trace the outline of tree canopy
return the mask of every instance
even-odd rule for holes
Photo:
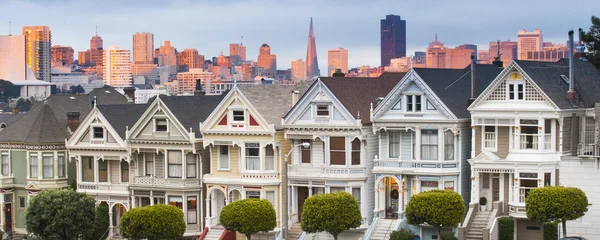
[[[43,190],[31,199],[26,214],[26,228],[28,232],[34,234],[38,239],[45,240],[63,239],[67,240],[76,239],[89,239],[93,233],[94,228],[89,226],[94,226],[95,218],[95,199],[92,197],[83,193],[78,193],[69,189],[63,189],[59,190]]]
[[[540,223],[549,222],[562,222],[563,232],[563,236],[566,237],[566,221],[577,219],[585,215],[588,210],[588,200],[586,195],[581,189],[573,187],[554,186],[538,187],[530,191],[525,200],[527,216],[530,220]]]
[[[125,213],[121,219],[120,227],[122,235],[127,238],[136,240],[141,239],[155,240],[168,239],[178,239],[182,237],[185,232],[186,226],[184,219],[183,212],[178,208],[174,206],[161,204],[155,204],[157,205],[134,208]]]
[[[69,89],[70,93],[73,94],[81,94],[85,93],[85,92],[84,88],[80,85],[74,86],[76,85],[71,85]]]
[[[351,194],[344,192],[337,193],[313,195],[305,200],[302,213],[301,226],[302,230],[309,233],[324,232],[328,232],[337,240],[340,233],[350,229],[360,227],[362,218],[359,205],[355,198]]]
[[[405,214],[409,224],[421,224],[426,223],[436,228],[438,232],[438,236],[441,236],[441,228],[451,228],[462,222],[464,218],[466,209],[462,197],[456,192],[448,190],[432,190],[413,195],[406,206]]]
[[[0,101],[4,102],[8,102],[9,98],[13,98],[18,96],[19,94],[18,89],[12,82],[0,79]]]
[[[260,232],[267,232],[273,230],[276,226],[276,214],[275,210],[269,201],[265,199],[254,199],[251,198],[242,200],[235,201],[225,206],[220,213],[219,220],[221,224],[225,229],[242,233],[250,240],[251,239],[251,235]]]
[[[589,31],[584,31],[582,35],[582,41],[586,47],[588,52],[587,53],[587,58],[596,68],[600,69],[600,18],[595,16],[591,16],[591,25]]]

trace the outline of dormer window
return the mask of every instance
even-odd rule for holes
[[[407,112],[421,112],[422,110],[422,99],[421,95],[406,95],[407,100],[406,103],[407,107],[406,105]]]
[[[155,122],[155,128],[157,132],[167,132],[168,129],[167,124],[167,120],[165,119],[156,119]]]
[[[244,122],[245,120],[245,115],[243,110],[234,110],[233,112],[232,110],[233,121],[236,122]]]
[[[323,104],[319,105],[317,105],[317,117],[328,117],[330,116],[329,109],[329,105]]]
[[[104,139],[104,129],[101,127],[93,127],[93,138],[96,139]]]
[[[524,100],[524,84],[522,83],[510,83],[509,85],[508,83],[509,91],[509,100]]]

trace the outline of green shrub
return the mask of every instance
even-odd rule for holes
[[[272,230],[277,226],[276,218],[276,214],[275,210],[269,201],[265,199],[255,199],[250,198],[242,200],[235,201],[225,206],[220,213],[219,220],[222,226],[229,231],[239,232],[245,235],[247,239],[251,239],[251,235],[260,232],[267,232]]]
[[[401,229],[397,231],[393,231],[390,235],[390,240],[414,240],[415,236],[411,229]]]
[[[156,204],[158,205],[134,208],[125,213],[121,219],[120,228],[123,236],[129,239],[146,239],[150,240],[165,239],[178,239],[182,237],[186,228],[186,224],[183,218],[183,212],[178,208],[174,206],[161,204]]]
[[[538,223],[553,222],[561,222],[563,229],[563,237],[566,237],[566,221],[577,219],[585,215],[588,210],[588,200],[586,195],[581,189],[573,187],[553,186],[538,187],[530,191],[525,200],[526,206],[527,218]]]
[[[513,240],[514,238],[514,221],[512,218],[508,217],[504,217],[499,219],[499,240]]]
[[[422,224],[426,223],[436,228],[438,235],[441,236],[441,228],[453,228],[463,221],[465,214],[465,207],[463,199],[459,194],[453,191],[445,190],[432,190],[413,195],[406,206],[405,215],[409,224]]]
[[[105,239],[109,235],[105,232],[108,230],[109,226],[109,209],[108,205],[104,202],[103,202],[96,207],[96,217],[93,236],[90,240],[94,240]]]
[[[334,239],[337,240],[339,233],[350,229],[360,227],[362,218],[359,205],[355,198],[351,194],[344,192],[340,192],[338,193],[322,194],[314,195],[306,199],[303,207],[301,227],[303,231],[310,233],[323,232],[327,232],[333,235]]]
[[[457,236],[456,238],[453,232],[442,232],[441,235],[440,240],[458,240]]]
[[[558,224],[555,222],[547,222],[543,224],[543,240],[557,240],[558,238]]]

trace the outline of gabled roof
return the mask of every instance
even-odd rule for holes
[[[137,121],[145,111],[149,104],[118,104],[116,105],[100,105],[96,107],[102,114],[106,119],[112,127],[119,135],[123,140],[125,137],[127,127],[131,128]]]
[[[447,69],[425,68],[414,68],[414,70],[427,85],[454,114],[458,118],[470,118],[470,114],[467,109],[469,106],[469,100],[471,96],[471,72],[470,65],[463,69]],[[500,73],[503,70],[492,64],[475,64],[476,80],[476,91],[475,98],[481,94]]]
[[[264,119],[270,124],[274,124],[274,128],[277,130],[282,129],[281,118],[293,107],[292,100],[292,91],[299,91],[298,99],[302,96],[312,84],[314,81],[302,81],[295,85],[241,85],[237,87]]]
[[[369,116],[372,102],[374,107],[378,97],[386,97],[390,90],[403,78],[406,73],[402,72],[385,72],[377,78],[357,77],[320,77],[321,81],[326,85],[350,113],[356,118],[359,113],[363,124],[370,122]]]
[[[7,126],[15,122],[23,116],[25,114],[14,114],[8,113],[6,114],[0,114],[0,123],[5,123]]]
[[[567,98],[567,93],[569,84],[560,76],[563,75],[568,79],[569,75],[569,59],[561,59],[556,62],[541,62],[535,61],[513,60],[541,89],[560,109],[589,108],[593,107],[595,102],[600,102],[600,73],[590,62],[578,59],[575,59],[574,64],[575,83],[574,88],[577,94],[577,101],[573,102]]]
[[[36,144],[43,143],[59,143],[63,144],[68,137],[67,126],[66,124],[62,124],[55,118],[55,114],[48,104],[42,103],[44,104],[38,104],[25,114],[16,122],[8,126],[7,128],[0,132],[0,142],[27,143],[32,143]]]
[[[227,91],[221,95],[188,96],[167,96],[161,95],[160,100],[164,103],[186,130],[186,131],[192,128],[198,138],[201,136],[199,127],[199,123],[205,121],[206,119],[219,104],[223,98],[227,95]]]

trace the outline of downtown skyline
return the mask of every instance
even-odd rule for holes
[[[261,45],[266,42],[277,57],[278,69],[288,69],[292,60],[306,57],[306,40],[310,17],[313,17],[319,67],[323,72],[327,67],[327,50],[342,47],[349,50],[349,68],[363,65],[380,66],[380,20],[388,14],[400,15],[407,25],[407,56],[413,55],[415,51],[423,51],[438,33],[439,40],[447,46],[456,46],[468,43],[479,45],[479,49],[487,49],[489,42],[499,40],[517,40],[517,30],[538,28],[544,31],[544,41],[563,43],[567,40],[566,32],[571,29],[589,28],[589,18],[594,8],[600,7],[600,3],[590,1],[585,8],[573,8],[568,18],[564,18],[564,10],[555,7],[558,1],[530,2],[519,2],[520,8],[513,9],[515,1],[505,1],[493,8],[486,4],[470,0],[459,6],[449,3],[428,4],[408,3],[401,4],[389,1],[382,1],[373,5],[382,5],[366,13],[362,2],[352,1],[342,5],[335,1],[321,4],[309,4],[306,0],[302,4],[294,2],[230,1],[214,3],[202,3],[187,1],[133,1],[118,5],[119,9],[108,10],[117,2],[87,3],[68,1],[52,1],[41,3],[30,1],[7,1],[0,11],[0,35],[8,35],[10,20],[13,34],[18,34],[23,26],[34,25],[47,25],[52,31],[52,45],[72,46],[76,52],[89,48],[89,40],[95,33],[95,25],[98,24],[98,35],[102,37],[106,46],[117,45],[132,50],[132,35],[137,32],[152,32],[155,37],[155,49],[166,39],[181,52],[186,48],[195,48],[208,59],[222,52],[228,54],[229,44],[242,42],[247,48],[247,58],[255,61]],[[503,9],[511,9],[511,16],[502,15]],[[17,14],[24,8],[28,9],[29,14]],[[265,4],[269,6],[267,15],[264,8]],[[58,18],[54,16],[69,16],[66,18]],[[336,8],[340,11],[329,11]],[[158,15],[170,17],[154,17]]]

